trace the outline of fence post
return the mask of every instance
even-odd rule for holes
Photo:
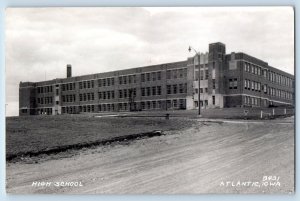
[[[263,111],[261,110],[260,118],[262,119],[263,117]]]
[[[168,121],[170,114],[167,113],[165,119],[167,119]]]
[[[273,117],[275,114],[275,109],[273,107],[272,111]]]

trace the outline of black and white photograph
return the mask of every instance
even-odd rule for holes
[[[7,8],[5,14],[5,58],[6,190],[7,194],[113,194],[122,195],[141,194],[145,195],[204,194],[295,194],[295,61],[294,8],[290,6],[239,6],[233,7],[57,7]]]

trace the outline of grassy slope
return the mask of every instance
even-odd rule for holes
[[[32,116],[30,117],[15,117],[6,119],[6,156],[7,156],[29,152],[35,152],[61,146],[92,142],[103,139],[108,139],[112,137],[148,132],[155,130],[164,130],[181,129],[192,125],[192,121],[180,119],[174,119],[166,120],[163,118],[118,118],[114,117],[108,118],[98,118],[83,116]]]

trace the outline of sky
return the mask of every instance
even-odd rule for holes
[[[100,7],[96,8],[6,8],[5,33],[6,96],[6,116],[18,116],[19,81],[33,81],[33,82],[66,77],[66,65],[71,63],[73,76],[104,72],[123,69],[185,60],[193,55],[188,52],[189,45],[201,52],[208,52],[208,43],[221,42],[226,44],[226,52],[244,52],[267,62],[272,66],[294,75],[294,12],[292,7],[160,7],[125,7],[119,8]]]

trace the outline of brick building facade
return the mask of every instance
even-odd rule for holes
[[[19,115],[56,114],[90,112],[109,112],[153,110],[196,109],[199,105],[203,108],[246,107],[294,106],[294,76],[272,67],[268,63],[243,53],[234,53],[226,54],[225,44],[220,43],[209,44],[209,52],[200,54],[182,61],[116,71],[96,74],[72,77],[71,66],[67,65],[67,78],[38,82],[21,82],[19,88]],[[199,70],[200,68],[200,91],[198,88]],[[198,93],[200,93],[200,103],[198,99]]]

